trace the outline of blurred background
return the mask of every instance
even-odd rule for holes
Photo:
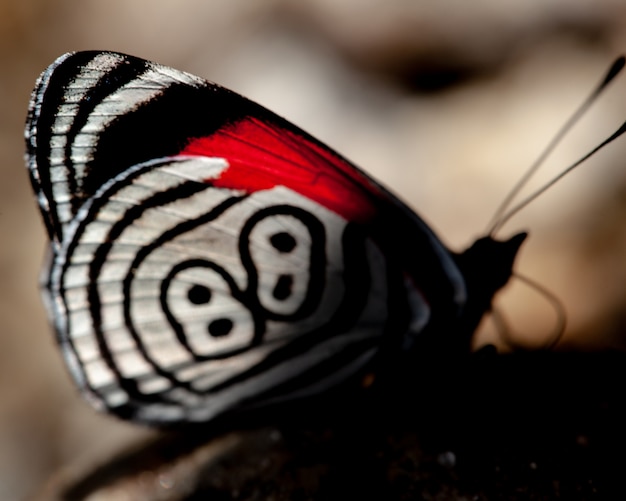
[[[378,0],[222,0],[136,1],[2,0],[0,4],[0,237],[0,500],[21,499],[39,488],[50,475],[74,464],[84,465],[110,454],[120,445],[143,439],[149,432],[94,413],[79,397],[63,367],[36,287],[45,245],[45,233],[31,192],[23,160],[23,125],[31,90],[39,73],[66,50],[105,49],[125,52],[194,73],[232,89],[277,112],[336,149],[395,191],[435,229],[451,250],[462,250],[484,231],[499,202],[606,71],[613,59],[626,50],[626,4],[618,0],[475,0],[470,10],[464,0],[424,0],[417,2]],[[606,149],[511,220],[500,233],[503,238],[521,229],[531,231],[516,266],[519,273],[537,280],[560,299],[567,312],[567,329],[557,349],[583,351],[626,347],[626,260],[626,137]],[[528,189],[537,188],[608,136],[626,119],[626,77],[620,77],[570,133]],[[498,307],[510,326],[509,338],[522,347],[541,347],[554,335],[555,313],[545,298],[518,281],[498,298]],[[502,334],[487,320],[475,344],[499,340]]]

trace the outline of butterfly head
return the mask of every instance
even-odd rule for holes
[[[478,239],[464,252],[455,256],[457,264],[465,280],[468,299],[464,309],[463,321],[467,324],[467,328],[473,332],[484,313],[490,310],[493,297],[501,288],[505,286],[512,275],[514,262],[521,246],[528,235],[526,232],[521,232],[508,239],[501,241],[488,236]]]

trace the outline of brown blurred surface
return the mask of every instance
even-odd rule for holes
[[[29,95],[38,74],[59,55],[69,50],[108,49],[129,53],[198,74],[232,88],[288,118],[344,154],[402,196],[453,249],[461,249],[482,232],[504,194],[599,79],[615,55],[626,51],[626,7],[611,0],[473,2],[471,10],[460,0],[414,2],[362,1],[184,1],[82,2],[32,0],[0,3],[1,112],[0,225],[3,244],[0,249],[0,499],[20,499],[40,487],[45,479],[68,464],[96,462],[124,445],[145,439],[150,432],[96,414],[78,397],[65,371],[39,299],[37,280],[46,240],[23,166],[23,126]],[[561,347],[583,351],[626,346],[624,292],[626,234],[624,230],[626,140],[621,140],[550,191],[508,224],[502,236],[521,228],[532,232],[516,266],[519,272],[538,280],[561,299],[568,313],[568,327]],[[537,187],[610,134],[626,117],[626,80],[622,76],[567,138],[532,185]],[[501,301],[518,342],[539,345],[551,334],[553,311],[518,283]],[[488,325],[482,339],[495,339]]]

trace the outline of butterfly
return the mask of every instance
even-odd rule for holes
[[[453,254],[419,216],[372,178],[325,145],[273,113],[239,95],[192,75],[120,53],[91,51],[64,54],[42,73],[32,94],[26,126],[27,160],[30,177],[49,237],[48,262],[43,274],[45,302],[65,361],[84,397],[97,409],[140,422],[162,424],[207,421],[239,409],[319,394],[367,371],[380,372],[430,337],[463,347],[490,306],[494,294],[508,281],[517,252],[526,235],[521,233],[504,242],[485,236],[462,254]]]

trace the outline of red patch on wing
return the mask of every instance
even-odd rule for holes
[[[207,180],[215,186],[252,192],[282,185],[324,206],[350,221],[367,222],[376,212],[376,201],[382,197],[379,189],[372,181],[347,162],[326,149],[291,131],[253,118],[248,118],[218,131],[210,136],[193,139],[180,154],[225,158],[229,165],[219,178]]]

